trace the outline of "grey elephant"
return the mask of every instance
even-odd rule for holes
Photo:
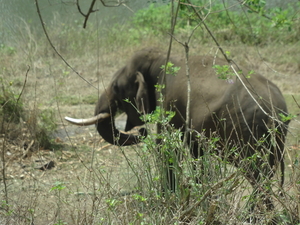
[[[188,61],[191,87],[190,98],[190,138],[191,155],[196,158],[201,157],[205,151],[197,141],[197,135],[202,132],[208,139],[212,133],[220,138],[218,145],[218,152],[237,167],[243,166],[244,174],[255,190],[259,192],[258,184],[261,178],[260,171],[265,171],[264,176],[271,178],[280,165],[282,174],[282,185],[284,180],[283,174],[284,168],[284,145],[288,124],[288,120],[281,122],[282,115],[287,115],[287,107],[283,95],[276,85],[261,75],[254,73],[249,75],[244,68],[236,74],[222,71],[223,65],[228,65],[227,61],[212,57],[190,56]],[[137,144],[141,140],[138,136],[121,132],[115,128],[114,117],[118,109],[127,113],[126,132],[144,123],[140,118],[141,114],[153,112],[159,104],[158,100],[161,94],[155,87],[156,84],[165,84],[163,91],[165,109],[175,111],[175,115],[170,122],[175,128],[185,130],[187,101],[187,81],[185,59],[177,56],[170,57],[169,61],[173,63],[175,68],[182,68],[174,74],[166,74],[162,66],[166,64],[166,55],[153,48],[147,48],[136,53],[127,64],[115,73],[110,84],[101,95],[95,109],[95,116],[87,119],[75,119],[68,117],[64,118],[73,124],[82,125],[95,124],[100,135],[109,143],[122,146]],[[268,160],[268,169],[262,167],[262,162],[258,159],[250,164],[240,162],[258,152],[266,156]],[[270,209],[273,203],[266,196],[266,203]],[[170,183],[174,177],[171,170]],[[271,130],[276,131],[271,134]],[[256,144],[261,141],[260,145]]]

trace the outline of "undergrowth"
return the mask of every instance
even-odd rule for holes
[[[55,115],[53,110],[49,109],[40,110],[36,109],[31,109],[25,106],[21,93],[16,94],[16,91],[11,88],[15,84],[2,78],[0,80],[1,85],[0,98],[0,118],[2,125],[1,133],[8,137],[13,136],[15,139],[18,135],[20,139],[27,132],[30,137],[28,137],[36,143],[35,145],[37,148],[51,148],[52,142],[52,136],[51,136],[57,127],[55,120]],[[17,127],[18,131],[17,134],[11,135],[11,127]]]
[[[216,156],[213,151],[217,138],[209,140],[199,134],[199,138],[206,148],[205,154],[198,161],[191,157],[187,146],[182,143],[182,133],[168,124],[173,112],[164,112],[159,108],[147,118],[149,131],[158,123],[162,123],[164,132],[158,135],[151,131],[142,145],[127,147],[112,147],[103,142],[97,134],[87,131],[87,135],[79,138],[75,136],[70,148],[65,148],[59,156],[54,152],[51,156],[59,163],[53,170],[45,171],[37,170],[35,166],[38,160],[43,161],[44,156],[39,152],[34,160],[25,163],[24,158],[18,158],[16,165],[10,156],[11,149],[7,143],[17,142],[18,149],[24,150],[34,140],[34,150],[53,149],[53,131],[57,130],[58,119],[57,114],[63,105],[67,108],[61,115],[76,113],[73,106],[79,106],[83,103],[93,105],[97,101],[98,93],[104,89],[102,82],[125,63],[128,57],[135,49],[151,45],[165,46],[169,40],[170,14],[170,4],[160,5],[152,4],[147,8],[139,10],[127,23],[102,26],[90,23],[87,30],[81,28],[81,21],[71,18],[63,23],[60,16],[54,12],[52,23],[45,23],[54,45],[63,56],[90,84],[79,78],[54,52],[45,39],[44,34],[24,21],[19,26],[19,31],[22,35],[1,43],[0,48],[1,69],[0,114],[2,126],[1,134],[2,172],[7,168],[7,173],[2,173],[1,182],[8,181],[8,188],[0,207],[0,223],[7,224],[211,224],[247,224],[249,215],[249,204],[253,201],[252,188],[238,170]],[[260,13],[250,12],[245,8],[213,3],[201,5],[198,9],[205,22],[222,45],[232,46],[244,44],[241,48],[244,52],[245,46],[272,46],[264,55],[270,56],[273,51],[280,52],[289,45],[293,51],[292,59],[297,61],[297,42],[299,42],[299,22],[295,17],[298,8],[289,6],[271,11],[257,5],[251,5]],[[273,190],[272,197],[275,203],[275,210],[268,212],[262,207],[254,212],[258,218],[257,224],[275,224],[294,225],[299,224],[299,148],[292,152],[288,147],[286,160],[288,173],[282,197],[279,193],[278,177],[268,181]],[[194,27],[199,23],[199,19],[187,5],[183,5],[180,10],[174,36],[183,39],[189,36]],[[192,36],[197,49],[211,49],[211,39],[201,24]],[[171,161],[176,178],[176,193],[166,191],[168,175],[165,171]],[[24,81],[22,75],[26,70],[28,64],[31,69],[24,93],[20,96]],[[289,69],[293,61],[286,62],[283,57],[276,55],[272,61],[282,60]],[[294,100],[289,97],[289,104],[293,106],[293,114],[297,113],[298,108]],[[19,173],[25,173],[20,178],[10,172],[11,167],[16,167]],[[83,107],[79,114],[89,115],[94,114]],[[90,140],[88,147],[82,147],[79,140]],[[293,83],[298,83],[296,78],[286,77]],[[298,128],[293,128],[293,135],[297,136]],[[206,1],[191,1],[196,5]],[[156,139],[165,140],[157,145]],[[200,176],[202,183],[196,182]],[[268,19],[263,15],[267,15],[273,19]],[[260,64],[260,59],[253,63]],[[99,90],[90,86],[95,85]]]
[[[277,43],[295,43],[299,41],[299,21],[297,18],[297,6],[299,7],[299,3],[296,7],[290,4],[284,9],[277,7],[271,8],[267,8],[264,1],[246,1],[245,4],[248,8],[241,5],[230,5],[230,3],[220,3],[195,0],[191,1],[197,8],[197,12],[201,17],[199,18],[189,6],[190,4],[185,1],[180,6],[175,31],[175,35],[188,35],[199,23],[202,28],[201,22],[204,21],[220,44],[224,44],[243,43],[249,45],[265,45]],[[149,7],[138,11],[132,18],[132,23],[141,35],[156,35],[167,36],[170,31],[170,20],[171,16],[170,4],[163,5],[152,3]],[[206,43],[211,38],[207,32],[200,28],[198,28],[193,36],[199,43]]]

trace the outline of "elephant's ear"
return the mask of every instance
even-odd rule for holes
[[[136,103],[137,109],[141,112],[145,114],[145,113],[149,113],[149,101],[147,85],[142,74],[143,73],[137,72],[136,74],[136,78],[135,83],[139,84],[138,85],[138,88],[136,96]]]

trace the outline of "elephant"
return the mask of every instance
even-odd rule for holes
[[[253,187],[256,193],[260,192],[257,184],[261,181],[261,172],[265,171],[264,176],[271,178],[280,165],[282,174],[281,185],[284,181],[284,146],[289,120],[283,120],[282,116],[288,115],[287,105],[281,92],[275,84],[258,73],[247,73],[247,69],[239,67],[237,74],[221,70],[230,68],[228,62],[224,59],[207,56],[189,56],[188,63],[190,86],[190,98],[189,123],[186,123],[187,113],[187,72],[186,59],[173,54],[168,60],[165,54],[156,48],[144,48],[134,54],[127,64],[115,73],[110,84],[100,96],[95,109],[95,116],[87,119],[76,119],[65,117],[68,122],[78,125],[88,125],[95,124],[100,135],[109,143],[121,146],[132,145],[142,142],[140,136],[146,133],[144,128],[140,130],[141,135],[135,135],[119,131],[115,126],[114,118],[118,110],[125,112],[127,116],[125,131],[129,131],[134,127],[143,125],[145,121],[141,120],[141,115],[152,113],[161,104],[160,99],[163,94],[163,109],[175,111],[175,115],[170,122],[176,129],[187,130],[186,124],[191,132],[188,139],[190,152],[194,158],[200,158],[205,150],[197,140],[197,135],[202,134],[209,139],[212,134],[219,137],[217,148],[221,155],[226,157],[237,168],[244,167],[244,175]],[[244,159],[251,157],[257,152],[268,158],[268,169],[263,168],[262,161],[258,159],[254,162],[255,166],[244,165]],[[173,74],[165,68],[167,59],[177,70]],[[271,200],[266,197],[265,203],[271,208],[273,207]],[[156,84],[164,84],[162,90],[156,89]],[[235,149],[234,153],[230,153],[231,149]]]

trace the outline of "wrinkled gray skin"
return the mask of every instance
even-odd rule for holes
[[[250,92],[259,104],[258,106],[235,74],[230,81],[218,78],[213,65],[227,65],[226,61],[210,57],[190,56],[189,61],[191,87],[190,128],[200,133],[204,132],[208,138],[213,132],[222,139],[218,142],[218,154],[225,157],[239,168],[243,164],[246,177],[255,189],[260,178],[259,174],[262,169],[266,170],[265,176],[272,177],[276,169],[280,164],[282,174],[284,169],[283,155],[285,138],[288,122],[284,124],[279,122],[279,113],[287,114],[287,108],[284,98],[276,85],[259,74],[251,74],[249,79],[243,76],[249,72],[245,68],[240,76]],[[122,133],[115,128],[114,119],[117,110],[123,110],[128,116],[126,127],[126,132],[144,123],[139,119],[140,115],[135,108],[144,113],[151,113],[160,104],[156,101],[159,97],[154,85],[161,82],[163,74],[161,67],[166,61],[165,55],[154,49],[148,48],[136,53],[123,68],[116,72],[110,84],[100,97],[95,110],[95,115],[108,112],[111,116],[96,123],[97,131],[107,142],[117,145],[131,145],[139,142],[139,137]],[[176,76],[167,74],[164,93],[165,97],[164,108],[177,112],[171,122],[177,129],[184,128],[185,124],[187,97],[185,58],[171,57],[169,61],[181,68]],[[263,155],[270,150],[269,161],[269,166],[262,168],[261,161],[257,160],[255,166],[241,163],[242,159],[252,156],[255,151],[260,151]],[[196,132],[192,132],[191,154],[195,157],[199,157],[202,153],[195,138]],[[272,143],[277,142],[276,146],[271,145],[271,137],[269,130],[274,128],[278,130],[273,138]],[[262,138],[265,140],[262,146],[257,147],[257,141]],[[228,150],[235,146],[236,148],[235,154],[229,154]],[[127,98],[135,107],[124,101]],[[271,207],[270,199],[265,202]]]

